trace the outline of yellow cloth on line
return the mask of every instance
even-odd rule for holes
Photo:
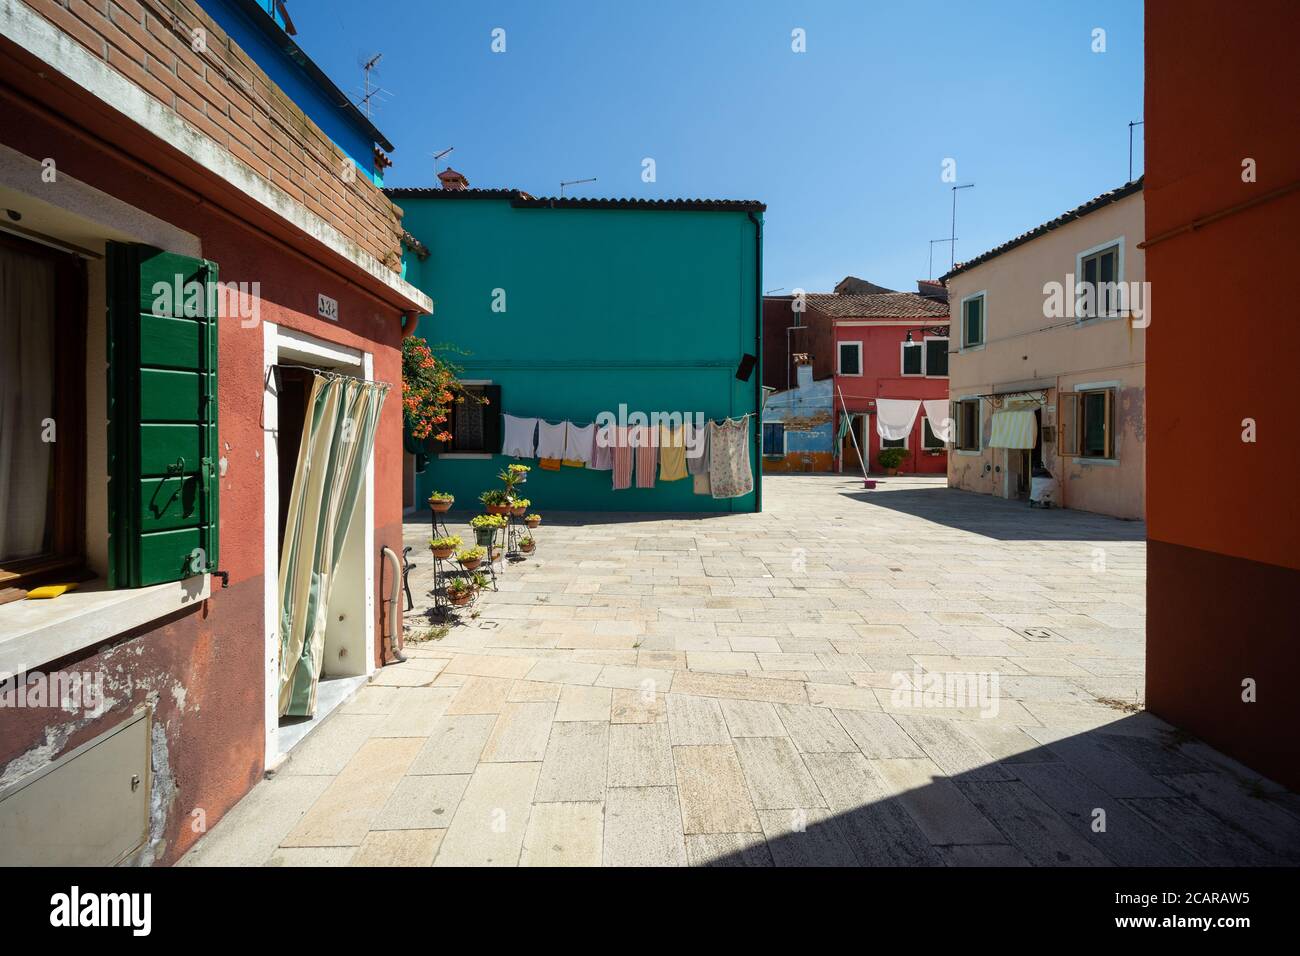
[[[552,471],[560,470],[561,464],[561,459],[543,458],[539,460],[539,465],[541,469]]]
[[[564,459],[562,461],[564,466],[580,468],[586,467],[585,461]]]
[[[681,428],[670,430],[667,426],[660,426],[660,468],[659,481],[676,481],[687,477],[686,454],[683,432]]]
[[[1038,429],[1034,409],[1009,409],[995,412],[992,419],[989,447],[1016,449],[1032,449],[1036,445]]]

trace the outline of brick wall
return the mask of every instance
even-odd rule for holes
[[[400,267],[401,212],[267,76],[193,0],[23,0],[77,42],[226,149],[240,161],[396,272]],[[193,50],[195,30],[204,30],[202,50]],[[350,183],[344,176],[356,172]]]

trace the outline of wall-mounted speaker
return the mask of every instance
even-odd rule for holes
[[[748,381],[751,377],[757,362],[756,356],[752,354],[747,353],[743,355],[736,372],[736,378],[741,381]]]

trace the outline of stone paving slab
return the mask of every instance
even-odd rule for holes
[[[1300,863],[1300,799],[1142,710],[1145,588],[1144,526],[1074,511],[1030,511],[1021,504],[950,490],[934,479],[889,478],[870,493],[848,476],[767,476],[763,515],[545,515],[533,556],[498,569],[497,590],[484,592],[473,611],[439,622],[431,613],[432,561],[420,560],[410,579],[416,607],[405,616],[408,662],[387,667],[299,743],[279,770],[224,816],[182,861],[182,865],[982,866],[1146,864],[1279,865]],[[426,551],[428,514],[406,525],[407,544]],[[467,514],[452,514],[452,532],[467,534]],[[1096,548],[1106,550],[1105,572],[1093,571]]]

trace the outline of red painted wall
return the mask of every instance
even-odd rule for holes
[[[948,399],[948,379],[901,375],[901,347],[908,331],[924,324],[921,320],[912,320],[906,325],[835,325],[834,332],[836,363],[834,381],[839,393],[835,398],[837,432],[839,425],[840,393],[850,412],[868,412],[872,414],[868,437],[871,470],[881,470],[878,462],[881,440],[875,430],[875,399]],[[922,407],[908,439],[908,453],[899,472],[919,474],[947,474],[947,451],[932,456],[922,451]],[[838,343],[862,341],[862,376],[838,375]],[[914,341],[923,342],[923,333],[913,332]],[[846,461],[846,471],[851,463]]]
[[[1234,15],[1212,0],[1162,0],[1146,6],[1146,262],[1153,303],[1147,341],[1148,609],[1147,705],[1152,711],[1294,789],[1300,788],[1300,760],[1296,760],[1300,702],[1292,684],[1300,661],[1300,635],[1291,606],[1300,588],[1300,508],[1296,492],[1300,447],[1294,436],[1295,371],[1300,367],[1300,341],[1288,322],[1276,322],[1290,304],[1289,282],[1299,253],[1300,189],[1268,199],[1268,194],[1300,183],[1300,101],[1296,97],[1295,37],[1300,34],[1300,6],[1290,0],[1261,0],[1245,15]],[[1167,238],[1161,235],[1222,212],[1223,217]],[[1242,681],[1256,681],[1257,702],[1243,702]],[[1256,421],[1257,441],[1243,442],[1243,419]],[[1244,160],[1255,160],[1256,182],[1242,181]]]
[[[229,466],[221,483],[221,568],[230,571],[230,589],[216,591],[201,607],[57,665],[70,671],[104,670],[112,709],[95,720],[51,710],[7,712],[0,740],[0,768],[51,739],[58,743],[49,760],[100,734],[147,701],[155,706],[155,784],[165,803],[144,862],[174,862],[201,834],[192,825],[194,810],[200,809],[209,829],[260,777],[263,770],[263,654],[266,631],[275,624],[263,620],[263,580],[279,569],[263,567],[263,328],[226,320],[219,329],[219,443]],[[261,283],[260,319],[374,354],[374,378],[400,385],[401,313],[341,276],[301,257],[283,244],[223,214],[164,177],[146,177],[109,144],[68,133],[34,112],[7,117],[0,140],[33,158],[56,157],[60,171],[202,238],[202,255],[219,263],[221,280]],[[375,447],[375,507],[377,576],[388,577],[377,550],[385,544],[401,554],[401,447],[400,390],[394,389],[385,403]],[[318,291],[338,299],[341,319],[335,324],[315,317]],[[376,596],[376,635],[383,634],[381,594]]]

